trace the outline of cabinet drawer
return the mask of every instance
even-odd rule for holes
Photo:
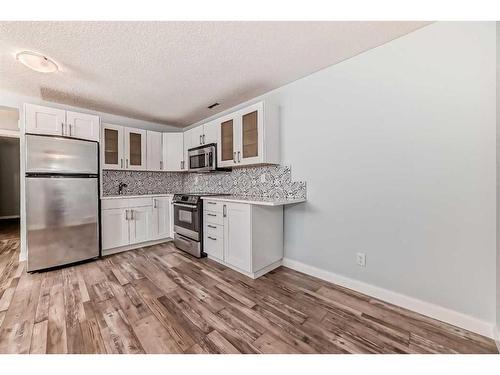
[[[143,198],[131,198],[127,199],[129,203],[129,207],[140,207],[151,206],[153,205],[153,201],[151,197],[147,197]]]
[[[203,216],[204,223],[209,223],[221,225],[223,224],[223,215],[222,213],[209,211],[204,211],[204,218]]]
[[[221,213],[222,215],[223,211],[223,202],[218,201],[204,200],[203,201],[203,206],[204,210],[206,210]]]
[[[211,223],[204,222],[204,233],[210,236],[215,237],[223,238],[223,232],[224,226]]]
[[[102,199],[101,202],[101,209],[104,210],[110,209],[127,208],[129,207],[129,199],[123,198],[124,199],[119,198],[121,199]]]
[[[222,260],[223,258],[223,239],[218,237],[215,237],[205,232],[204,237],[204,252],[211,256]]]

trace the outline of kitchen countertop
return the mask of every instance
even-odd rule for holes
[[[151,194],[131,195],[117,195],[101,196],[100,200],[101,199],[113,199],[132,198],[142,198],[153,197],[151,198],[158,197],[173,196],[173,193],[166,193],[164,194]]]
[[[252,197],[232,195],[222,195],[218,196],[206,196],[200,197],[205,200],[222,201],[230,202],[251,204],[255,205],[274,206],[283,206],[285,205],[306,202],[306,198],[294,199],[282,199],[259,197]]]

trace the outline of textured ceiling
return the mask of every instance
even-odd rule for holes
[[[423,22],[0,22],[0,88],[25,95],[39,97],[45,100],[143,120],[183,127],[266,92],[408,33],[427,24]],[[60,68],[58,73],[46,75],[29,70],[15,60],[15,54],[23,49],[42,53],[56,61]],[[211,111],[205,107],[215,102],[222,103]]]

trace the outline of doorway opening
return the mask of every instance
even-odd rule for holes
[[[19,112],[17,109],[0,106],[0,248],[1,250],[3,241],[14,240],[19,240],[20,236],[20,153],[19,130],[18,126],[19,120]]]

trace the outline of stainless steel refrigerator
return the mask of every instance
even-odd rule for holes
[[[30,272],[94,258],[99,256],[99,214],[98,142],[39,135],[26,135],[26,215],[28,262],[27,268]]]

